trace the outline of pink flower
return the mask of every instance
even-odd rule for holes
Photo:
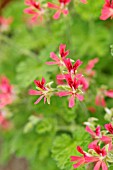
[[[112,134],[113,134],[113,126],[110,122],[109,124],[105,124],[105,127],[108,132]]]
[[[73,80],[70,74],[66,74],[68,75],[65,75],[65,78],[67,82],[68,86],[67,87],[67,91],[61,91],[56,94],[60,96],[59,97],[65,96],[69,96],[67,95],[71,96],[69,99],[69,106],[70,108],[74,107],[75,103],[75,98],[77,98],[81,101],[83,101],[84,98],[83,95],[79,94],[81,91],[80,92],[78,88],[80,88],[78,87],[82,85],[79,79],[77,80],[75,75],[74,79]]]
[[[86,4],[87,2],[87,0],[79,0],[83,3]]]
[[[59,57],[53,52],[50,53],[50,58],[51,58],[55,61],[50,62],[46,62],[46,64],[51,65],[56,65],[63,66],[64,64],[64,60],[67,56],[69,54],[69,50],[66,51],[66,45],[65,44],[61,44],[59,47],[59,51],[60,57]]]
[[[82,64],[81,60],[78,59],[74,64],[75,65],[72,65],[71,60],[70,58],[66,59],[65,58],[64,62],[67,68],[69,73],[75,74],[75,73],[80,65]]]
[[[110,144],[111,147],[111,145],[112,139],[110,137],[103,135],[102,135],[100,126],[96,126],[98,127],[94,130],[96,131],[94,131],[88,126],[87,125],[85,130],[90,134],[94,141],[89,144],[88,147],[88,148],[92,148],[95,144],[96,146],[98,142],[101,141],[105,143],[106,144]]]
[[[103,6],[101,13],[100,19],[102,20],[106,20],[111,17],[112,19],[113,17],[113,0],[105,0],[105,4]]]
[[[82,88],[84,92],[85,91],[89,88],[89,83],[85,77],[84,79],[83,75],[80,79],[80,84],[82,84]]]
[[[95,104],[98,106],[106,107],[104,106],[106,106],[106,102],[104,98],[106,97],[113,98],[113,90],[107,90],[103,88],[101,88],[98,93],[95,100]]]
[[[3,75],[0,79],[0,108],[2,108],[7,105],[11,104],[13,102],[14,98],[15,94],[14,96],[14,91],[13,87],[10,83],[8,79],[4,76]]]
[[[71,0],[59,0],[59,5],[54,4],[50,2],[48,2],[48,8],[51,8],[56,10],[58,11],[54,14],[53,18],[55,19],[58,19],[60,17],[61,13],[65,15],[69,14],[68,13],[68,9],[66,8],[67,4],[69,4]]]
[[[106,161],[107,153],[105,148],[104,146],[101,150],[100,146],[96,145],[94,145],[92,149],[95,153],[95,155],[90,154],[82,150],[82,149],[79,145],[77,148],[78,152],[79,152],[84,156],[71,156],[71,162],[76,162],[73,166],[75,169],[82,165],[92,163],[93,161],[94,165],[94,169],[92,170],[100,170],[101,167],[102,169],[103,170],[108,170],[106,163]]]
[[[44,9],[41,7],[40,3],[35,1],[36,0],[25,0],[25,4],[28,6],[30,6],[23,11],[26,13],[32,15],[31,22],[35,23],[37,20],[40,22],[44,21],[43,20]]]
[[[71,157],[71,162],[76,162],[73,166],[75,169],[79,167],[80,166],[85,164],[85,160],[86,154],[79,145],[78,147],[77,145],[77,151],[79,152],[84,156],[71,156],[70,159]]]
[[[10,28],[9,27],[13,20],[12,17],[6,18],[2,16],[0,16],[0,31],[6,31]]]
[[[95,65],[99,60],[98,58],[95,58],[91,60],[90,59],[86,67],[86,72],[87,76],[93,77],[95,75],[95,71],[91,70],[93,69]]]
[[[44,99],[44,103],[45,103],[47,99],[47,103],[50,104],[50,98],[52,94],[52,89],[49,87],[51,86],[46,84],[45,86],[45,82],[46,83],[44,78],[43,77],[41,81],[37,80],[34,80],[34,82],[36,86],[36,88],[39,90],[36,90],[30,89],[29,92],[30,95],[40,95],[40,97],[36,100],[34,104],[38,104],[42,99],[43,97]]]
[[[107,154],[105,147],[104,146],[101,150],[100,146],[96,145],[94,145],[92,149],[94,150],[97,155],[95,156],[86,157],[85,160],[87,163],[91,163],[94,162],[95,163],[94,168],[93,170],[100,170],[102,167],[102,170],[108,170],[108,168],[106,164],[106,159],[105,161]]]

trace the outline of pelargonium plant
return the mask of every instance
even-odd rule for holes
[[[34,82],[36,86],[37,90],[29,90],[29,94],[32,95],[40,95],[40,96],[36,102],[35,103],[35,104],[39,103],[42,98],[44,98],[44,103],[47,101],[48,104],[50,104],[50,99],[52,95],[56,95],[60,97],[67,96],[69,96],[69,108],[74,107],[75,103],[75,99],[82,101],[84,100],[84,94],[88,87],[88,83],[84,76],[80,73],[78,73],[78,69],[82,63],[83,62],[79,59],[75,62],[69,58],[66,57],[69,55],[69,50],[66,50],[66,46],[65,44],[61,44],[59,48],[59,56],[58,56],[53,52],[50,53],[50,56],[53,60],[54,61],[46,62],[47,65],[58,65],[58,66],[60,70],[60,75],[59,73],[56,77],[57,81],[57,86],[56,88],[52,88],[51,86],[53,82],[50,82],[46,84],[46,82],[44,78],[43,77],[41,81],[37,80],[34,81]],[[74,64],[71,63],[73,62]]]
[[[92,164],[93,168],[93,170],[100,170],[100,169],[104,170],[108,170],[109,166],[113,161],[112,157],[113,149],[113,142],[112,144],[113,136],[113,126],[110,122],[109,124],[105,124],[105,130],[101,130],[100,126],[98,126],[93,130],[88,126],[86,126],[86,131],[91,135],[93,142],[88,145],[88,151],[84,151],[80,146],[77,146],[77,151],[83,156],[71,156],[71,161],[74,162],[73,166],[75,169],[79,167],[79,166],[88,165]]]
[[[67,5],[72,1],[70,0],[58,0],[59,2],[58,6],[57,4],[54,4],[50,2],[48,2],[48,8],[55,9],[56,11],[56,12],[53,17],[54,19],[58,19],[62,13],[64,16],[68,14],[68,12]]]

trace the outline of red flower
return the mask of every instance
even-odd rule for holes
[[[108,132],[112,134],[113,134],[113,126],[110,122],[109,124],[105,124],[105,127]]]
[[[39,20],[39,22],[42,22],[43,18],[44,10],[41,6],[39,2],[37,2],[34,0],[25,0],[25,4],[28,6],[30,6],[23,11],[26,13],[32,15],[31,21],[33,22],[37,22],[35,21]]]
[[[36,101],[34,104],[38,104],[41,100],[43,97],[44,99],[44,103],[45,103],[47,99],[47,103],[50,104],[50,98],[52,94],[52,89],[49,87],[51,86],[46,84],[45,86],[45,82],[46,83],[44,78],[43,77],[41,81],[37,80],[34,80],[34,82],[36,86],[36,88],[39,90],[36,90],[30,89],[29,92],[30,95],[40,95],[40,96]]]
[[[106,106],[106,102],[104,98],[107,97],[113,98],[113,90],[107,90],[103,88],[101,88],[98,93],[95,100],[95,104],[98,106],[106,107],[104,106]]]
[[[68,75],[65,75],[65,78],[67,82],[68,86],[67,87],[67,91],[61,91],[56,94],[60,96],[60,97],[65,96],[66,96],[70,95],[71,97],[69,99],[69,106],[70,108],[74,107],[75,103],[75,98],[77,98],[81,101],[83,101],[84,98],[83,95],[80,94],[81,91],[79,91],[79,86],[81,86],[82,85],[79,79],[77,79],[75,75],[74,79],[73,80],[70,74],[66,74]]]
[[[94,145],[92,149],[94,150],[97,155],[95,156],[86,157],[85,160],[88,164],[89,163],[94,162],[95,163],[94,168],[93,170],[100,170],[98,169],[102,168],[102,170],[108,170],[108,167],[107,167],[105,159],[106,159],[107,153],[105,148],[104,146],[101,150],[100,146],[96,145]]]
[[[59,51],[60,57],[59,57],[53,52],[50,53],[50,58],[51,58],[55,61],[50,62],[46,62],[46,64],[51,65],[56,65],[56,64],[60,66],[63,66],[64,64],[64,60],[67,56],[69,54],[69,50],[66,51],[66,45],[65,44],[61,44],[59,47]]]
[[[79,152],[84,156],[71,156],[70,159],[71,157],[71,162],[75,162],[77,163],[72,166],[75,168],[75,169],[79,167],[80,166],[85,164],[85,160],[86,154],[79,145],[78,147],[77,145],[77,151]]]
[[[97,127],[94,132],[89,126],[86,126],[86,130],[92,137],[94,141],[89,144],[88,147],[88,148],[92,148],[95,144],[96,146],[98,142],[101,141],[105,143],[105,144],[109,144],[111,146],[112,139],[110,137],[102,135],[100,126],[97,126]]]
[[[75,74],[75,73],[78,68],[82,63],[79,59],[73,64],[75,65],[72,65],[71,60],[70,58],[66,59],[65,58],[64,62],[67,68],[69,73]]]
[[[54,4],[50,2],[48,2],[48,8],[51,8],[56,10],[58,11],[54,14],[53,18],[55,19],[58,19],[60,17],[61,13],[65,15],[69,14],[68,13],[68,9],[66,8],[67,4],[69,4],[71,0],[59,0],[59,5]]]
[[[112,19],[113,17],[113,0],[105,0],[105,3],[102,9],[101,15],[100,18],[102,20],[106,20],[111,17]]]
[[[75,169],[82,165],[87,164],[88,162],[88,164],[93,162],[95,163],[94,168],[93,170],[100,170],[98,169],[102,168],[102,170],[108,170],[106,163],[106,161],[107,153],[105,148],[104,146],[101,150],[100,146],[96,145],[94,145],[92,149],[95,153],[96,154],[92,155],[82,150],[83,149],[79,146],[78,145],[77,150],[84,156],[71,156],[71,162],[76,162],[73,166]]]

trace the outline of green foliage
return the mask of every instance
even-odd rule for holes
[[[77,146],[82,144],[82,146],[86,146],[87,144],[87,142],[89,142],[87,137],[85,133],[84,134],[84,130],[80,127],[75,127],[76,134],[75,132],[74,136],[75,137],[73,137],[68,134],[63,134],[57,137],[56,138],[54,141],[52,149],[52,155],[56,162],[57,162],[57,166],[61,169],[66,169],[64,170],[73,169],[72,164],[70,161],[70,156],[78,155],[77,150],[76,152],[76,148]],[[77,168],[80,170],[81,170],[85,167],[79,167],[81,168]],[[84,142],[81,142],[83,138],[84,138]],[[81,132],[82,130],[82,134]]]

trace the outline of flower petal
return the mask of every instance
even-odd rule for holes
[[[59,10],[54,14],[53,18],[56,20],[59,19],[60,15],[61,15],[61,11]]]
[[[105,162],[102,162],[102,170],[108,170],[108,168]]]
[[[81,159],[81,156],[71,156],[70,159],[71,157],[71,162],[76,161]]]
[[[76,94],[76,97],[81,101],[85,100],[84,99],[84,96],[80,95],[81,94]]]
[[[69,100],[69,106],[70,108],[74,107],[75,103],[75,100],[74,95],[72,95]]]
[[[95,170],[99,170],[101,165],[101,161],[98,161],[95,166],[94,169]]]
[[[47,5],[48,3],[48,8],[57,9],[59,9],[59,6],[55,4],[48,2]]]
[[[38,100],[35,100],[37,101],[33,104],[38,104],[44,96],[45,95],[43,95],[39,97]]]
[[[113,98],[113,90],[110,90],[106,91],[105,95],[111,98]]]
[[[43,93],[40,91],[30,89],[29,92],[30,95],[41,95]]]
[[[85,130],[92,136],[95,137],[96,133],[95,135],[95,131],[94,133],[93,130],[88,126],[87,125]]]
[[[53,52],[50,53],[50,59],[51,57],[54,61],[59,62],[59,57],[58,59],[57,55]]]

